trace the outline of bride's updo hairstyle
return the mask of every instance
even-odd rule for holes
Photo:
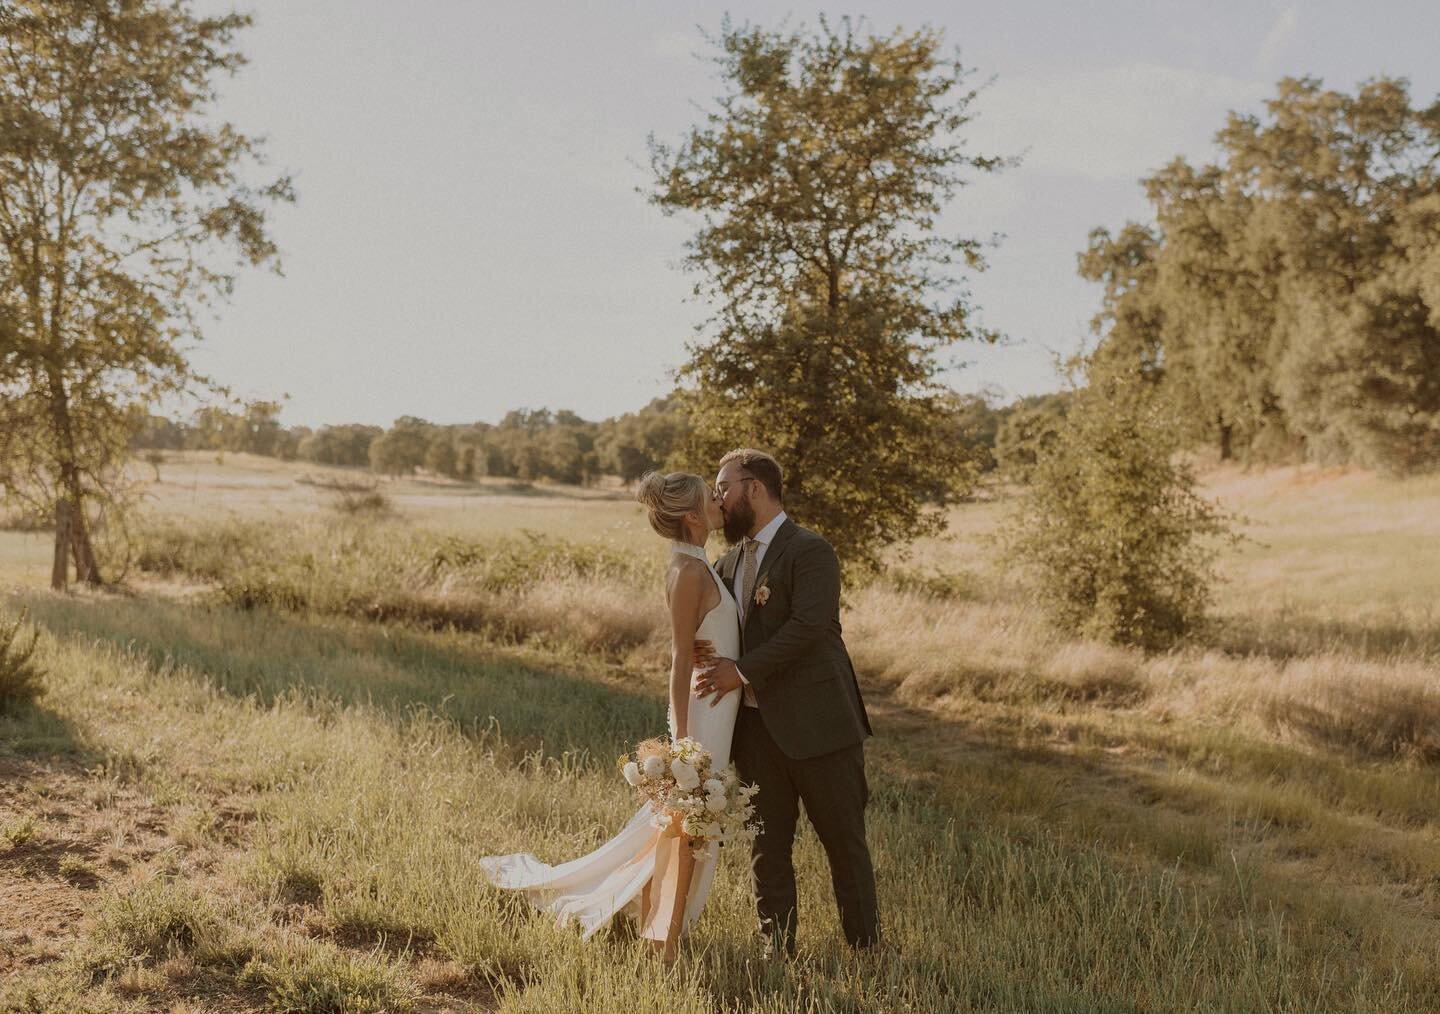
[[[636,497],[637,501],[646,507],[651,527],[660,535],[671,540],[684,541],[684,516],[702,507],[708,489],[704,479],[697,475],[680,472],[664,474],[652,470],[641,477]]]

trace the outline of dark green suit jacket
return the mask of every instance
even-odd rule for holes
[[[765,726],[779,748],[793,760],[812,758],[857,744],[872,732],[852,664],[841,635],[840,610],[841,578],[839,560],[827,540],[787,519],[778,530],[761,563],[755,586],[757,596],[768,587],[768,597],[762,605],[753,599],[745,605],[741,657],[736,664],[754,690]],[[732,590],[742,554],[738,545],[722,558],[717,569]]]

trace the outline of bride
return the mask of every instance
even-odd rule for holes
[[[554,914],[558,921],[578,920],[586,939],[621,912],[634,921],[641,936],[651,941],[667,963],[674,960],[679,937],[699,915],[711,887],[718,858],[718,843],[712,842],[697,859],[682,830],[657,830],[649,804],[645,804],[612,839],[588,854],[552,868],[526,853],[480,859],[481,867],[494,885],[523,892],[535,905]],[[672,541],[665,583],[672,632],[672,661],[669,683],[669,733],[674,739],[693,737],[710,753],[716,770],[728,765],[739,694],[697,700],[692,688],[699,671],[692,663],[696,639],[712,641],[715,657],[737,658],[740,645],[738,610],[731,593],[707,561],[703,547],[710,532],[724,525],[718,500],[703,478],[690,473],[649,474],[643,477],[636,497],[647,509],[653,530]]]

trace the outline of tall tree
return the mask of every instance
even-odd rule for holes
[[[1285,78],[1262,116],[1232,114],[1217,136],[1222,158],[1197,169],[1178,159],[1143,181],[1157,218],[1154,228],[1130,225],[1115,239],[1097,229],[1080,263],[1082,276],[1106,283],[1105,305],[1095,324],[1104,335],[1099,357],[1140,364],[1159,384],[1194,436],[1217,437],[1224,458],[1234,443],[1252,452],[1302,443],[1309,457],[1348,460],[1402,471],[1440,465],[1440,336],[1432,262],[1433,214],[1425,211],[1440,192],[1440,100],[1423,109],[1412,106],[1405,81],[1381,78],[1366,82],[1353,95],[1326,89],[1314,78]]]
[[[788,472],[787,506],[829,537],[847,563],[874,567],[884,546],[942,528],[940,507],[964,494],[970,470],[969,450],[934,424],[945,412],[938,351],[960,340],[995,337],[979,327],[960,271],[984,269],[980,240],[938,234],[936,218],[970,174],[1002,169],[1006,160],[968,153],[961,136],[977,91],[965,85],[971,73],[942,52],[942,33],[932,29],[858,38],[848,18],[835,27],[822,18],[818,30],[773,31],[723,22],[715,60],[727,90],[712,113],[674,146],[651,139],[652,201],[666,213],[697,212],[702,222],[689,245],[688,266],[702,275],[695,292],[714,301],[710,340],[697,343],[681,374],[681,398],[694,426],[687,453],[697,466],[735,445],[760,445],[776,454]]]
[[[425,451],[425,468],[435,474],[453,478],[459,478],[460,457],[457,450],[453,433],[447,428],[437,428],[431,435]]]
[[[673,396],[654,399],[641,410],[603,421],[598,426],[595,448],[600,468],[618,476],[627,483],[635,481],[648,471],[665,467],[687,435],[690,423]]]
[[[1269,367],[1276,338],[1277,252],[1263,229],[1255,229],[1257,202],[1215,165],[1195,169],[1179,158],[1144,181],[1164,240],[1164,255],[1158,259],[1155,277],[1156,295],[1163,306],[1167,373],[1172,399],[1195,438],[1216,440],[1222,461],[1232,458],[1237,441],[1249,446],[1266,425],[1277,425],[1278,404]]]
[[[9,439],[0,466],[7,495],[26,499],[57,519],[55,585],[68,582],[66,555],[72,552],[79,579],[98,584],[101,576],[90,533],[94,505],[103,507],[116,492],[115,474],[140,406],[205,382],[189,367],[187,344],[200,337],[200,313],[212,299],[228,294],[240,265],[278,265],[276,248],[266,232],[265,205],[293,198],[287,178],[252,188],[241,176],[260,159],[256,141],[212,116],[216,81],[243,65],[233,39],[251,21],[245,16],[196,17],[188,0],[17,0],[0,9],[0,340],[0,407]]]
[[[390,429],[369,444],[369,460],[373,470],[391,476],[409,475],[425,464],[427,450],[437,428],[428,421],[413,416],[402,416],[396,420]]]
[[[344,424],[321,427],[301,442],[298,448],[298,456],[304,460],[322,464],[346,466],[367,466],[369,462],[369,449],[372,443],[384,434],[383,428],[359,424]]]
[[[1092,229],[1086,249],[1077,257],[1080,277],[1103,285],[1101,309],[1091,320],[1091,328],[1106,339],[1096,353],[1103,360],[1117,359],[1132,366],[1144,379],[1158,381],[1163,374],[1165,360],[1164,309],[1156,294],[1157,261],[1162,244],[1159,231],[1137,223],[1128,223],[1114,236],[1105,228]]]
[[[1431,325],[1423,291],[1394,275],[1407,261],[1402,234],[1410,205],[1440,191],[1440,98],[1424,109],[1412,105],[1405,80],[1380,78],[1364,82],[1353,95],[1324,88],[1319,78],[1283,78],[1263,117],[1233,115],[1218,137],[1226,152],[1228,173],[1264,206],[1254,228],[1265,230],[1280,256],[1274,374],[1280,402],[1295,428],[1306,436],[1311,453],[1399,469],[1440,464],[1440,333]]]

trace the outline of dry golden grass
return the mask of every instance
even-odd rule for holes
[[[1012,603],[939,602],[877,586],[853,595],[846,621],[857,665],[868,677],[894,686],[902,700],[917,705],[954,698],[1008,704],[1020,708],[1086,703],[1114,709],[1141,709],[1158,720],[1240,724],[1257,735],[1344,750],[1356,756],[1440,761],[1440,664],[1423,654],[1372,660],[1365,653],[1333,649],[1312,654],[1234,655],[1203,644],[1155,656],[1113,645],[1072,640],[1052,630],[1036,610]]]
[[[475,855],[526,848],[558,860],[603,841],[632,804],[610,760],[663,721],[663,615],[656,577],[666,550],[619,491],[517,490],[502,484],[384,483],[397,516],[376,522],[340,518],[323,488],[295,481],[305,467],[196,455],[164,466],[150,515],[199,532],[132,597],[40,594],[49,548],[24,533],[0,533],[0,565],[40,625],[49,692],[42,706],[0,723],[0,763],[23,764],[30,791],[0,797],[30,870],[14,889],[85,914],[20,949],[20,971],[0,969],[0,994],[20,1006],[280,1009],[735,1010],[1435,1009],[1440,994],[1440,479],[1395,483],[1356,472],[1214,470],[1206,480],[1257,539],[1229,557],[1215,625],[1195,645],[1157,656],[1059,636],[993,561],[987,535],[1009,507],[1005,498],[957,509],[950,537],[923,542],[890,578],[847,594],[845,628],[874,715],[872,836],[893,952],[867,962],[844,956],[818,843],[801,834],[802,963],[775,970],[754,963],[741,858],[732,855],[683,968],[665,977],[622,935],[586,946],[484,886],[472,866]],[[60,794],[85,801],[100,823],[80,836],[44,818]],[[181,874],[186,892],[152,886]]]

